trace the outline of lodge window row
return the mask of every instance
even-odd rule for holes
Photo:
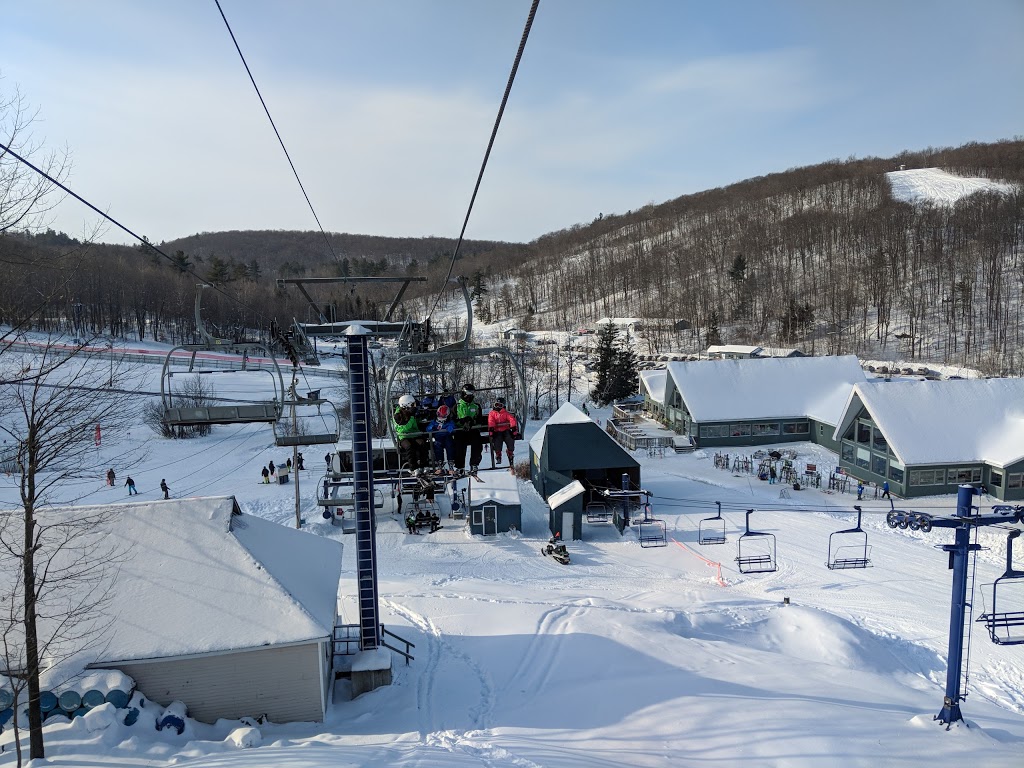
[[[982,482],[982,468],[951,468],[949,469],[917,470],[910,473],[910,485],[916,486],[925,485],[947,485]]]
[[[768,423],[747,423],[713,426],[701,426],[700,431],[700,438],[741,437],[776,436],[782,434],[790,435],[797,434],[809,434],[809,424],[805,422],[786,423],[781,425],[777,422]]]
[[[897,483],[902,483],[904,479],[905,467],[898,460],[883,453],[875,453],[854,443],[843,441],[841,448],[842,459],[861,468],[868,470],[881,477],[889,479]]]
[[[1019,489],[1024,487],[1024,473],[1009,473],[1007,476],[1007,488],[1012,489]],[[990,471],[990,484],[997,487],[1002,487],[1003,477],[1003,472],[994,469]]]

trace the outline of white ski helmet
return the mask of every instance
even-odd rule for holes
[[[400,397],[398,403],[400,407],[414,407],[416,403],[415,398],[411,395],[407,394]]]

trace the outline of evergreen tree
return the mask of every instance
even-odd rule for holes
[[[209,268],[206,273],[206,279],[210,284],[219,285],[229,282],[231,278],[231,274],[228,265],[220,257],[214,256],[211,260]]]
[[[618,350],[613,360],[607,392],[607,400],[610,402],[629,397],[637,393],[639,384],[636,356],[632,348],[627,344]]]
[[[612,377],[612,373],[617,353],[617,345],[619,329],[610,322],[599,327],[597,331],[597,352],[598,358],[595,368],[597,378],[594,388],[591,393],[591,399],[600,405],[606,405],[610,400],[607,394]]]
[[[712,311],[708,319],[705,335],[705,339],[707,346],[718,345],[722,344],[721,334],[719,324],[719,320],[717,311]]]

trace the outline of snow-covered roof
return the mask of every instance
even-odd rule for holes
[[[996,466],[1007,466],[1024,458],[1024,379],[885,382],[859,385],[852,390],[836,434],[841,435],[863,405],[885,436],[891,451],[906,465],[966,463],[984,462]]]
[[[543,447],[545,432],[548,425],[557,424],[585,423],[591,421],[590,417],[570,402],[566,402],[546,421],[541,426],[530,440],[529,444],[534,453],[540,454]]]
[[[109,575],[109,603],[104,612],[113,620],[98,662],[156,658],[288,644],[332,635],[341,565],[341,543],[241,513],[233,497],[215,497],[122,504],[106,507],[67,508],[43,511],[43,516],[103,512],[99,525],[105,542],[126,555]]]
[[[515,506],[521,504],[518,481],[515,475],[503,468],[493,471],[482,471],[478,474],[480,481],[472,481],[471,494],[471,507],[478,507],[487,503],[497,503],[508,506]],[[470,478],[462,478],[456,481],[456,489],[461,490],[470,482]]]
[[[551,494],[547,500],[549,508],[553,511],[570,500],[584,493],[586,488],[577,480],[573,480],[570,484]]]
[[[640,380],[641,386],[647,393],[651,400],[657,403],[664,404],[666,387],[668,375],[666,369],[658,369],[654,370],[646,370],[640,371]]]
[[[745,359],[669,363],[667,368],[693,419],[698,422],[763,419],[809,418],[830,424],[838,424],[853,385],[867,380],[855,356],[825,356],[820,357]]]
[[[762,347],[760,350],[759,355],[763,357],[784,357],[801,356],[803,353],[794,348],[770,347]]]
[[[710,345],[707,350],[707,355],[726,354],[733,354],[756,355],[761,353],[762,348],[758,346],[736,345]]]

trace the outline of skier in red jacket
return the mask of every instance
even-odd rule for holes
[[[496,465],[500,465],[502,454],[502,446],[504,446],[508,456],[510,470],[514,469],[514,442],[518,434],[518,423],[514,415],[507,411],[503,400],[499,399],[493,403],[492,408],[488,415],[488,425],[491,448]]]

